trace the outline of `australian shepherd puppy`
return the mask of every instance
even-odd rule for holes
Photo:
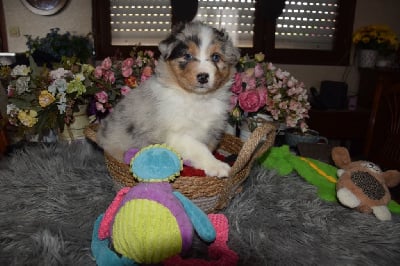
[[[226,31],[218,30],[200,22],[192,22],[176,26],[168,37],[159,44],[159,49],[161,53],[154,75],[122,99],[107,118],[103,120],[96,138],[99,145],[105,150],[118,159],[122,159],[124,152],[130,148],[140,148],[150,144],[164,143],[174,148],[185,160],[189,160],[193,167],[204,170],[208,176],[228,177],[230,169],[229,165],[216,159],[212,154],[212,150],[216,147],[226,126],[230,99],[230,88],[236,64],[239,58],[239,51],[234,46]]]

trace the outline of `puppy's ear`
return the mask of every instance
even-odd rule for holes
[[[176,39],[171,35],[168,38],[160,42],[158,47],[161,54],[161,57],[164,59],[168,58],[168,57],[170,53],[171,52],[167,52],[172,50],[173,49],[169,49]]]
[[[232,65],[236,65],[240,58],[240,50],[236,47],[235,47],[231,38],[228,33],[225,29],[216,29],[214,28],[213,30],[217,40],[221,43],[223,44],[223,48],[225,55],[226,60],[228,64]]]
[[[172,51],[175,43],[177,43],[177,40],[176,35],[181,32],[184,29],[185,25],[184,23],[179,23],[175,25],[174,25],[171,30],[171,34],[165,39],[160,42],[158,47],[162,57],[165,59],[167,59]]]

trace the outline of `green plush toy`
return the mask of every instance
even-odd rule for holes
[[[333,166],[310,158],[300,157],[293,154],[287,145],[284,145],[279,147],[272,147],[265,155],[261,157],[261,161],[262,165],[269,169],[274,169],[281,175],[287,175],[294,171],[295,171],[307,181],[318,188],[318,195],[323,199],[329,201],[337,201],[335,191],[337,178],[336,175],[337,168]]]
[[[268,169],[274,169],[281,175],[287,175],[294,171],[308,182],[318,188],[318,196],[324,200],[332,202],[338,202],[336,194],[336,187],[338,179],[337,174],[338,168],[320,161],[308,158],[298,156],[292,153],[287,145],[283,145],[279,147],[273,147],[266,152],[260,159],[261,164]],[[393,213],[400,214],[400,205],[391,199],[388,205],[388,209]]]

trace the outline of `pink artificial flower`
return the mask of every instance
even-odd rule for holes
[[[97,79],[100,79],[101,78],[103,74],[103,70],[101,66],[97,66],[95,69],[94,74]]]
[[[238,96],[236,95],[231,95],[230,100],[230,110],[232,111],[237,104],[238,100]]]
[[[243,73],[242,78],[242,82],[246,83],[245,91],[246,90],[252,90],[256,88],[256,81],[254,77],[254,71],[251,72],[252,73],[250,76],[249,74],[250,72],[244,72]]]
[[[287,95],[290,96],[295,95],[297,93],[297,89],[294,87],[291,88],[287,90]]]
[[[122,95],[126,96],[131,90],[131,89],[130,87],[125,85],[126,86],[122,86],[120,90]]]
[[[136,63],[135,63],[138,67],[142,67],[143,64],[142,59],[139,55],[136,59]]]
[[[303,132],[307,131],[308,127],[308,125],[303,121],[300,122],[300,127],[302,131]]]
[[[15,93],[15,88],[13,88],[13,87],[9,85],[7,88],[7,96],[9,97],[13,97]]]
[[[143,69],[141,76],[141,82],[143,82],[150,78],[152,76],[153,72],[152,68],[149,66],[145,66]]]
[[[146,50],[144,53],[144,55],[146,55],[151,58],[155,57],[154,56],[154,52],[150,50]]]
[[[239,94],[242,90],[242,82],[241,73],[237,72],[236,72],[234,76],[234,82],[231,87],[231,91],[236,94]]]
[[[259,94],[260,100],[260,108],[266,104],[267,100],[267,89],[265,88],[261,88],[257,89],[257,90]]]
[[[294,86],[294,81],[291,79],[287,81],[287,85],[290,89],[291,88]]]
[[[292,110],[296,110],[300,108],[301,108],[301,104],[299,102],[292,100],[291,100],[289,104],[289,109]]]
[[[126,78],[132,75],[133,71],[131,67],[124,67],[123,65],[122,70],[122,76]]]
[[[102,112],[103,113],[107,110],[105,109],[103,104],[99,102],[96,102],[96,110]]]
[[[243,92],[238,96],[239,106],[246,112],[254,112],[258,111],[261,106],[260,104],[261,102],[260,95],[258,91],[256,90],[248,90],[244,92]]]
[[[262,64],[258,63],[258,65],[257,63],[254,69],[254,75],[256,78],[260,78],[264,76],[264,70]]]
[[[134,62],[133,58],[130,57],[126,59],[122,62],[122,68],[131,68],[133,66]]]
[[[284,77],[283,73],[281,69],[277,69],[275,73],[275,76],[279,79],[283,79]]]
[[[108,57],[104,59],[101,64],[102,69],[107,70],[109,70],[111,68],[112,64],[111,58],[109,57]]]
[[[114,72],[107,70],[109,71],[105,71],[103,77],[104,75],[104,80],[111,83],[112,85],[115,81],[115,77]]]
[[[292,117],[288,115],[286,118],[286,122],[285,120],[287,126],[290,127],[296,127],[297,123],[297,119],[295,119]]]
[[[108,101],[108,94],[104,91],[100,91],[102,92],[99,92],[95,94],[95,98],[98,102],[103,103],[109,102]]]
[[[146,68],[145,66],[142,72],[142,75],[144,75],[148,77],[150,77],[153,73],[153,71],[151,67],[150,66],[146,66]]]
[[[288,109],[288,102],[286,101],[281,102],[279,104],[279,108],[283,110],[284,110]],[[289,107],[290,110],[292,108]]]

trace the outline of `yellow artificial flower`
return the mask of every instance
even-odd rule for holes
[[[75,92],[76,94],[75,98],[80,96],[84,94],[86,92],[86,88],[82,82],[79,78],[76,78],[68,83],[67,86],[66,92],[70,94]]]
[[[82,73],[87,74],[91,74],[94,70],[95,69],[92,65],[88,64],[82,64]]]
[[[42,90],[39,96],[39,105],[43,108],[47,107],[49,105],[55,101],[55,97],[49,92],[46,90]]]
[[[359,28],[353,34],[352,40],[356,47],[362,49],[370,49],[377,50],[382,53],[386,53],[394,51],[398,49],[399,45],[399,41],[397,36],[395,32],[391,28],[386,25],[370,25]]]
[[[258,62],[263,62],[265,58],[265,55],[264,54],[260,52],[261,53],[258,53],[254,55],[254,59]]]
[[[37,112],[33,110],[24,111],[26,110],[20,110],[18,113],[18,118],[21,123],[25,126],[29,127],[33,127],[38,121],[37,114]]]
[[[232,111],[232,116],[234,119],[239,121],[241,116],[241,112],[239,107],[237,105]]]

